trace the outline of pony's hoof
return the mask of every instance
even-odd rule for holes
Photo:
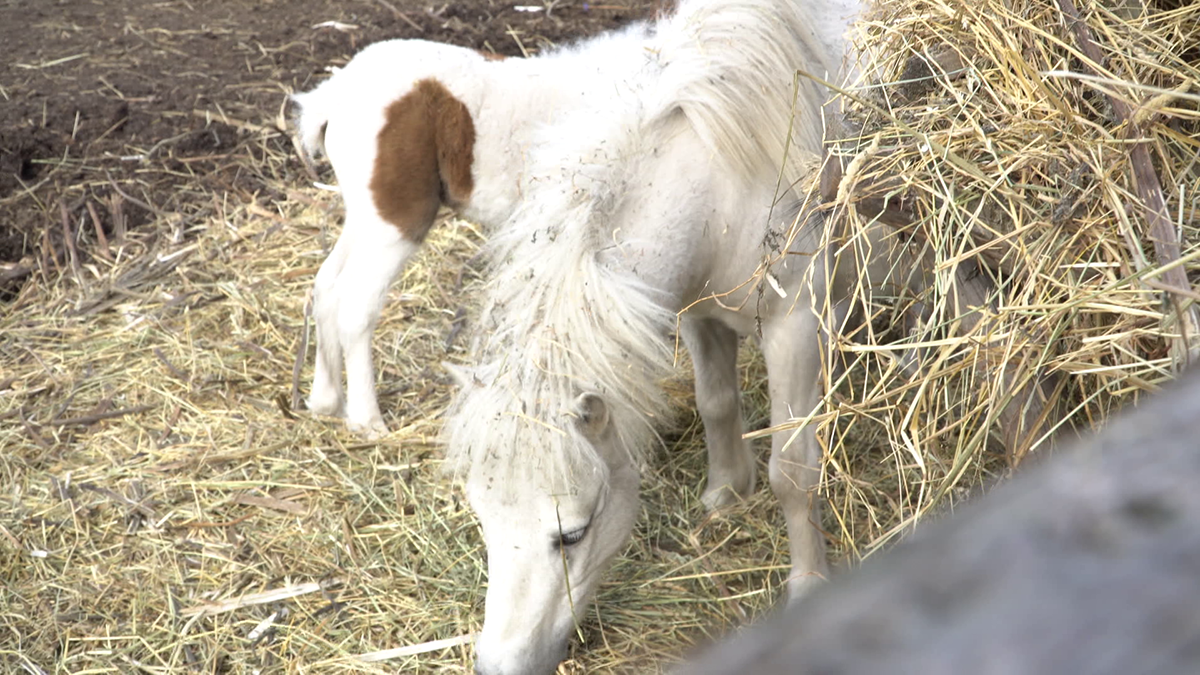
[[[701,496],[701,501],[709,512],[716,511],[741,501],[743,497],[728,484],[724,484],[714,488],[708,488]]]
[[[800,602],[822,584],[826,581],[826,576],[819,572],[797,573],[793,572],[787,583],[787,604],[790,608]]]
[[[306,400],[306,405],[309,411],[317,415],[321,415],[339,417],[343,417],[343,402],[341,396],[336,394],[332,395],[320,392],[314,390]]]
[[[352,432],[361,436],[368,440],[377,440],[389,434],[389,430],[380,416],[369,420],[365,423],[361,423],[350,421],[347,422],[347,426]]]
[[[701,497],[702,502],[708,511],[712,512],[737,503],[753,494],[757,479],[757,474],[751,463],[747,470],[732,472],[710,472],[706,488]]]

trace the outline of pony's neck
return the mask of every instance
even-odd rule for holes
[[[528,175],[530,151],[538,128],[552,121],[556,112],[571,99],[567,83],[556,81],[558,72],[546,59],[510,59],[481,63],[477,84],[479,88],[478,96],[468,103],[475,126],[475,140],[473,158],[474,187],[471,199],[459,209],[466,218],[489,225],[501,223],[509,218],[520,201]]]
[[[467,87],[475,92],[466,102],[473,116],[476,135],[473,161],[475,186],[472,198],[461,210],[464,216],[486,224],[500,223],[508,219],[524,196],[530,174],[530,163],[539,142],[555,141],[539,131],[557,124],[570,112],[596,106],[596,97],[612,97],[612,82],[626,76],[647,58],[639,47],[646,39],[645,24],[633,24],[624,30],[604,35],[534,58],[513,58],[480,62]]]

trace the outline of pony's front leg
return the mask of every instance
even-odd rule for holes
[[[371,438],[382,436],[388,432],[377,402],[372,352],[372,338],[388,288],[408,259],[419,248],[419,243],[410,241],[394,226],[381,220],[355,223],[354,239],[350,243],[344,267],[337,281],[337,330],[344,357],[347,377],[346,422],[351,430]]]
[[[681,334],[694,363],[697,408],[703,422],[708,456],[708,479],[701,500],[708,509],[714,510],[749,495],[755,487],[757,470],[753,454],[742,437],[743,425],[737,367],[738,336],[735,331],[714,319],[685,317],[681,324]]]
[[[810,424],[799,430],[790,429],[773,434],[769,471],[770,484],[783,509],[788,531],[792,569],[788,581],[789,599],[795,601],[813,584],[827,576],[824,539],[820,529],[820,503],[817,491],[820,475],[821,450],[816,437],[814,425]],[[768,372],[772,427],[809,414],[820,400],[820,381],[819,325],[816,317],[806,308],[797,306],[787,315],[773,318],[763,326],[762,348]]]

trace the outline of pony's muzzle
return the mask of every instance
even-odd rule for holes
[[[497,653],[490,651],[486,647],[482,650],[477,647],[474,675],[554,675],[558,665],[566,658],[568,650],[567,640],[563,640],[558,646],[539,649],[506,645],[498,645]]]

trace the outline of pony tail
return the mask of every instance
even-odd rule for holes
[[[294,117],[294,121],[301,150],[309,161],[324,152],[324,135],[326,126],[330,119],[335,98],[334,93],[336,75],[310,91],[292,95],[291,100],[300,108]]]

